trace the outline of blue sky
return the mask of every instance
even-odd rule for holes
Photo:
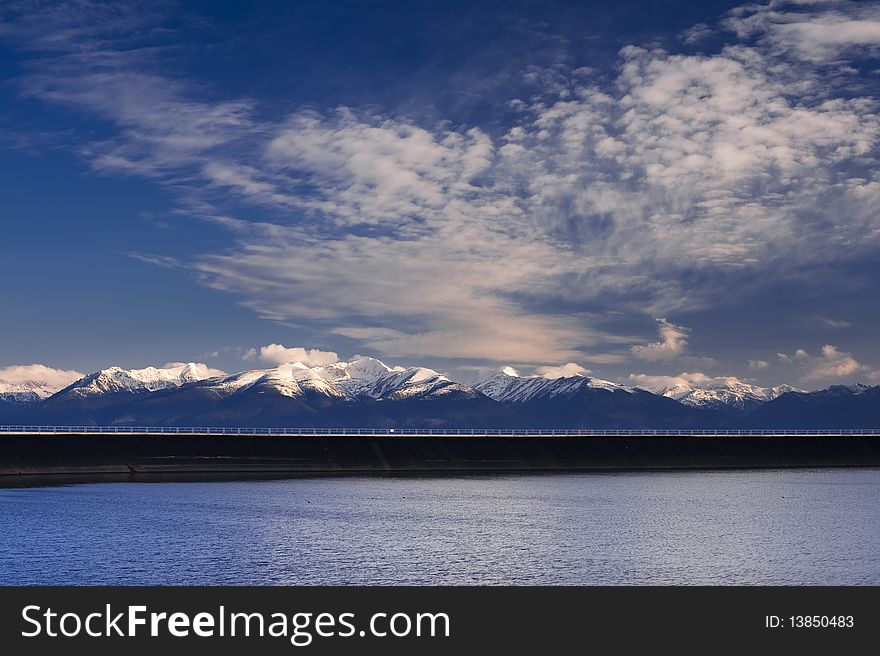
[[[318,361],[367,353],[393,363],[429,365],[468,381],[508,363],[526,372],[553,366],[646,386],[671,377],[699,382],[721,377],[813,388],[839,382],[880,382],[880,348],[877,341],[880,260],[878,70],[880,2],[800,2],[742,4],[727,2],[114,2],[6,2],[0,10],[0,159],[4,181],[2,198],[0,367],[40,363],[68,371],[198,360],[229,372],[298,355]]]

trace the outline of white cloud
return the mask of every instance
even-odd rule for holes
[[[284,175],[292,175],[314,182],[314,191],[320,197],[308,203],[310,207],[346,223],[390,223],[396,226],[417,216],[422,221],[439,213],[447,213],[455,201],[466,203],[466,196],[478,191],[472,184],[473,179],[490,166],[494,148],[490,138],[475,127],[463,132],[444,131],[432,132],[404,121],[380,117],[358,117],[351,109],[339,108],[331,118],[311,112],[294,114],[267,145],[267,160]]]
[[[758,360],[748,360],[748,368],[751,370],[763,370],[768,369],[770,365],[768,361],[764,360],[756,359]]]
[[[632,346],[631,351],[635,357],[648,361],[658,361],[674,359],[683,355],[688,343],[689,329],[682,326],[678,326],[668,321],[664,318],[657,319],[659,327],[658,331],[660,340],[651,344]]]
[[[790,365],[794,364],[801,365],[809,359],[810,357],[806,350],[799,348],[790,356],[784,353],[777,353],[777,358],[779,362],[786,365]]]
[[[874,382],[880,379],[880,372],[868,365],[858,361],[851,353],[840,351],[837,346],[827,344],[822,347],[820,355],[814,356],[810,354],[804,349],[797,349],[793,356],[782,353],[776,355],[783,364],[795,367],[803,381],[815,384],[827,384],[851,381],[857,382],[866,380]]]
[[[252,348],[245,352],[243,359],[248,360],[257,358],[264,362],[275,365],[297,362],[313,367],[332,364],[340,361],[337,353],[330,351],[324,351],[317,349],[308,349],[300,347],[288,347],[274,343],[262,347],[258,350]]]
[[[768,4],[748,4],[733,10],[724,24],[743,38],[751,37],[777,52],[785,53],[814,62],[832,61],[848,54],[863,54],[867,51],[875,53],[880,45],[880,6],[873,2],[853,2],[846,0],[838,0],[831,2],[804,2],[777,0]]]
[[[549,379],[553,379],[565,377],[570,377],[576,375],[588,375],[592,371],[572,362],[566,364],[555,366],[543,366],[535,368],[535,373]]]
[[[12,387],[22,385],[35,384],[53,392],[64,388],[86,375],[74,370],[64,370],[52,368],[41,364],[31,364],[29,365],[14,365],[0,368],[0,385]]]
[[[834,345],[826,345],[822,347],[821,356],[813,361],[809,370],[804,376],[804,380],[817,380],[850,378],[858,374],[868,374],[873,373],[870,368],[856,360],[851,354],[840,352]]]

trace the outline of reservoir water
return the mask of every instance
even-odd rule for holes
[[[810,584],[880,584],[880,469],[814,470],[717,471],[409,477],[308,478],[265,481],[115,483],[0,489],[0,584]]]

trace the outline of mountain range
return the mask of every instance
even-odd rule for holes
[[[162,368],[128,369],[113,366],[86,376],[59,391],[39,380],[0,386],[0,424],[190,426],[481,428],[880,428],[880,386],[836,386],[810,393],[787,386],[764,388],[732,379],[716,379],[704,388],[683,384],[647,389],[619,384],[580,374],[558,377],[522,376],[508,366],[472,386],[459,383],[429,368],[391,367],[374,358],[364,357],[314,368],[298,362],[226,375],[194,362]]]
[[[762,387],[745,383],[733,378],[726,378],[703,387],[695,387],[686,383],[650,388],[649,391],[678,401],[691,407],[710,408],[736,415],[745,414],[768,402],[773,400],[786,393],[803,391],[788,385],[772,387]]]

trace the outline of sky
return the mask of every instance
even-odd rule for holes
[[[116,364],[127,368],[195,360],[229,372],[296,359],[315,365],[365,354],[396,364],[429,366],[470,383],[507,364],[524,373],[584,373],[629,384],[704,383],[725,378],[814,389],[837,383],[880,383],[880,112],[880,2],[810,1],[737,2],[377,1],[46,2],[9,0],[0,5],[0,308],[0,379],[26,376],[37,363],[64,378]]]

